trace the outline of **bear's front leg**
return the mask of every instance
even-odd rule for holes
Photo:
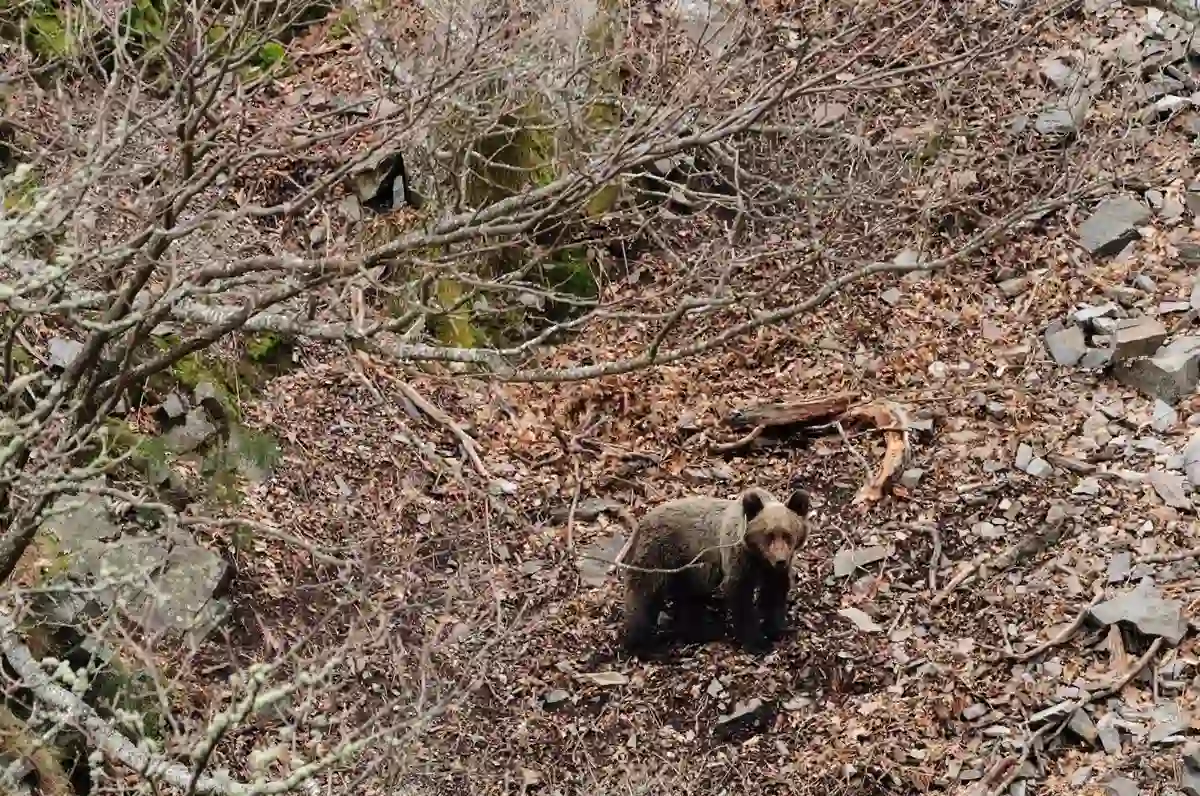
[[[730,585],[731,615],[732,633],[740,645],[750,651],[760,651],[765,647],[761,619],[755,599],[757,583],[751,572],[741,572]]]
[[[790,587],[790,573],[785,570],[765,573],[759,592],[759,609],[764,618],[764,633],[768,641],[775,642],[784,633]]]

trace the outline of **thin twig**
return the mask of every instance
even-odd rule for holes
[[[946,599],[956,588],[964,582],[992,557],[990,553],[984,553],[977,557],[964,569],[954,576],[938,594],[931,600],[931,605],[936,606]]]
[[[743,449],[751,445],[766,429],[766,424],[760,424],[753,429],[747,434],[737,440],[721,443],[714,443],[710,446],[710,450],[715,453],[727,453]]]
[[[434,421],[452,432],[459,442],[461,447],[478,474],[486,480],[491,481],[491,476],[478,454],[477,444],[456,421],[431,402],[418,393],[412,386],[388,372],[372,361],[366,352],[357,351],[358,356],[362,361],[371,365],[380,376],[394,384],[414,405]]]
[[[1145,564],[1175,562],[1191,558],[1200,558],[1200,547],[1166,553],[1143,556],[1136,560],[1135,564]]]
[[[1103,588],[1098,578],[1095,584],[1093,599],[1079,613],[1073,622],[1058,634],[1052,638],[1032,649],[1022,653],[1008,655],[1010,659],[1020,662],[1025,662],[1063,643],[1076,633],[1084,623],[1089,613],[1103,598],[1104,594]]]
[[[840,421],[834,421],[831,425],[835,428],[839,435],[850,452],[861,464],[864,470],[867,483],[872,480],[872,471],[870,462],[854,447],[847,435]]]
[[[937,573],[942,555],[942,543],[939,529],[935,524],[929,529],[932,537],[932,548],[929,567],[928,578],[930,592],[937,593]]]
[[[574,475],[575,485],[571,502],[568,513],[566,527],[568,553],[573,557],[574,555],[574,539],[573,534],[576,510],[579,502],[582,486],[580,476],[579,459],[576,457],[574,461]]]
[[[1053,729],[1055,733],[1068,723],[1075,712],[1098,700],[1103,699],[1120,691],[1145,668],[1161,648],[1164,642],[1163,637],[1157,637],[1148,649],[1127,672],[1104,689],[1087,694],[1065,708],[1063,718],[1059,721],[1051,721],[1030,736],[1024,744],[1022,754],[1011,767],[1008,774],[997,787],[991,790],[991,796],[1001,796],[1017,778],[1024,764],[1029,758],[1036,742]]]

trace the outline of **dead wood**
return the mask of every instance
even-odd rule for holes
[[[889,401],[879,401],[852,409],[844,413],[841,420],[850,423],[867,423],[884,432],[886,439],[886,450],[879,467],[874,476],[868,479],[853,500],[854,504],[873,503],[880,500],[888,483],[897,471],[904,465],[909,453],[907,419],[902,407]]]
[[[735,430],[750,430],[760,426],[767,428],[825,423],[844,413],[858,396],[856,392],[846,392],[815,399],[760,404],[732,411],[725,422]]]

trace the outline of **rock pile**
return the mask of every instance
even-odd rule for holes
[[[1052,321],[1043,332],[1046,349],[1057,364],[1089,370],[1110,370],[1117,380],[1150,398],[1173,404],[1194,392],[1200,379],[1200,335],[1180,335],[1169,341],[1170,331],[1160,318],[1181,310],[1196,312],[1200,307],[1192,307],[1189,301],[1164,301],[1157,306],[1158,317],[1139,315],[1114,300],[1099,306],[1085,305],[1078,307],[1069,319]]]
[[[1200,314],[1200,280],[1196,281],[1189,295],[1157,297],[1158,285],[1146,274],[1134,273],[1129,283],[1107,287],[1101,300],[1077,306],[1070,316],[1052,321],[1042,332],[1046,349],[1057,364],[1092,371],[1109,371],[1119,382],[1150,398],[1174,404],[1195,391],[1200,380],[1200,334],[1183,333]],[[1149,207],[1136,197],[1127,195],[1112,197],[1101,203],[1079,227],[1080,245],[1095,257],[1125,251],[1139,236],[1137,228],[1152,216]],[[1179,252],[1183,265],[1191,264],[1192,253],[1186,242]],[[1187,191],[1188,205],[1200,208],[1200,191]],[[1200,180],[1189,186],[1200,190]]]

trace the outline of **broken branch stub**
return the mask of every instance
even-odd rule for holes
[[[852,502],[856,504],[870,504],[880,500],[888,483],[907,460],[909,451],[907,415],[899,405],[889,401],[879,401],[849,410],[842,415],[841,420],[848,424],[868,424],[883,431],[886,441],[886,449],[878,470],[859,490]]]

